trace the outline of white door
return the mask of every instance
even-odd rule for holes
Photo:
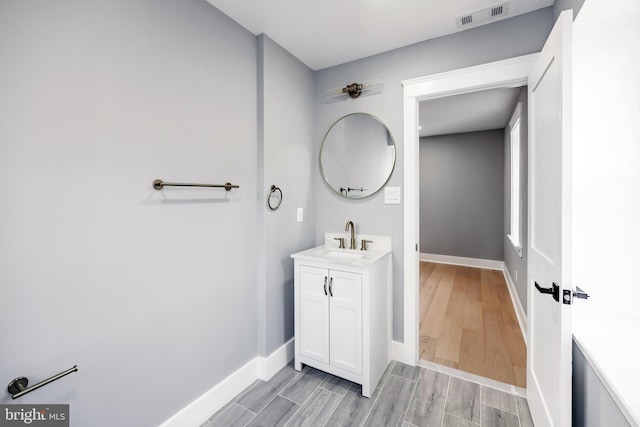
[[[571,43],[572,11],[565,11],[559,17],[533,69],[528,82],[529,100],[529,245],[527,375],[527,396],[535,427],[555,426],[571,427],[571,379],[572,371],[571,296],[571,206]],[[563,294],[568,291],[569,304],[563,304]],[[557,301],[552,293],[557,285]]]
[[[327,269],[307,266],[300,266],[299,295],[300,351],[300,355],[325,363],[329,363],[329,310],[328,287],[329,273]]]
[[[361,376],[363,363],[362,356],[362,278],[361,274],[331,270],[329,286],[330,300],[330,333],[331,337],[330,352],[331,365]]]

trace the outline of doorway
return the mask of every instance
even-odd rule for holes
[[[420,124],[419,128],[420,254],[419,297],[419,359],[524,388],[526,384],[526,346],[513,304],[521,305],[515,286],[503,270],[507,266],[516,278],[520,265],[514,264],[514,255],[519,259],[508,235],[517,240],[522,233],[519,218],[511,218],[512,199],[519,217],[519,180],[523,181],[526,196],[526,155],[521,158],[520,151],[526,152],[526,119],[521,117],[526,110],[527,87],[515,88],[499,88],[422,101],[419,107]],[[510,188],[513,181],[517,190],[514,198]],[[520,282],[526,276],[521,269]],[[511,157],[517,160],[515,168]]]
[[[404,301],[404,343],[395,351],[394,358],[413,365],[419,360],[419,228],[419,184],[417,179],[419,171],[419,136],[418,132],[419,104],[422,101],[497,88],[512,88],[526,85],[530,71],[537,57],[537,53],[524,56],[440,74],[404,81],[404,159],[405,191],[404,228],[404,270],[405,278]]]

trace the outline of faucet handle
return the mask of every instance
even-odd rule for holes
[[[344,249],[345,247],[345,238],[343,237],[337,237],[333,239],[336,240],[338,240],[340,249]]]
[[[367,249],[367,243],[374,243],[370,240],[361,239],[361,249],[362,251],[366,251]]]

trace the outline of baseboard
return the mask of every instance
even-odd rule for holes
[[[257,379],[267,381],[294,358],[294,338],[286,343],[267,357],[258,356],[243,366],[163,423],[160,427],[198,427]]]
[[[257,378],[267,382],[271,378],[294,358],[295,344],[294,338],[292,338],[287,342],[267,357],[257,357],[258,361],[258,365]]]
[[[434,254],[422,253],[420,255],[420,261],[425,261],[457,265],[463,266],[496,270],[503,270],[503,261],[489,260],[454,256]]]
[[[199,426],[230,401],[243,390],[254,382],[257,378],[257,372],[258,358],[254,358],[187,406],[163,423],[160,427],[184,427],[191,426],[195,427]]]
[[[503,272],[511,298],[525,344],[527,344],[527,317],[516,290],[515,285],[505,264],[503,262]]]
[[[390,360],[393,360],[401,362],[411,366],[415,366],[416,362],[414,355],[409,354],[408,347],[405,343],[401,343],[393,340],[392,339],[390,349]]]

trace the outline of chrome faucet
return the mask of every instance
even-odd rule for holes
[[[356,249],[355,231],[355,227],[353,222],[352,221],[348,221],[345,227],[345,231],[349,231],[349,229],[351,233],[350,240],[350,249]]]

